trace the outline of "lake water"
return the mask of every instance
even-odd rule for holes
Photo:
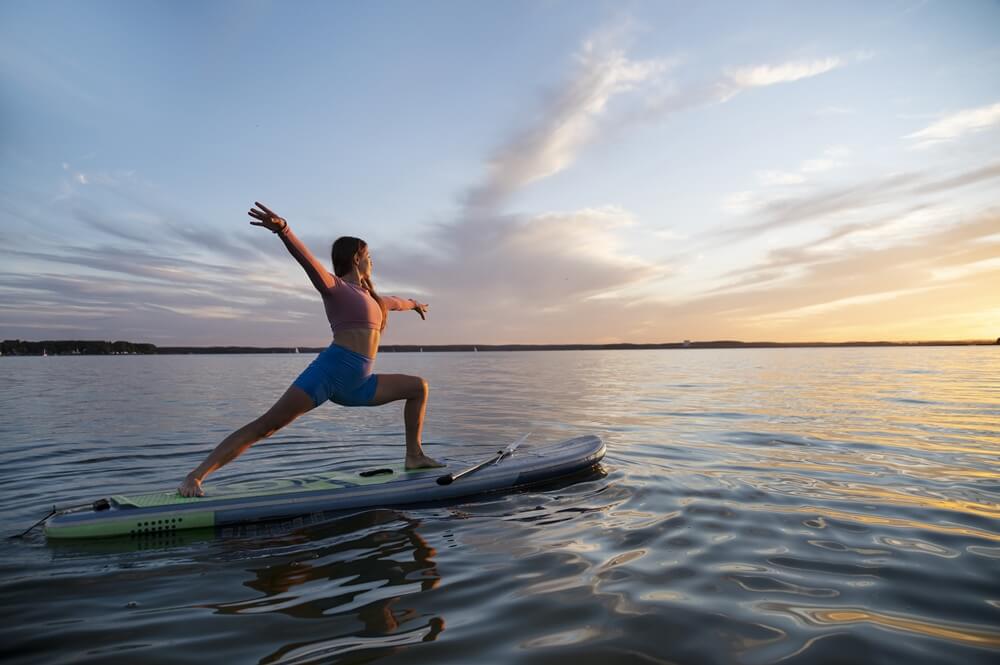
[[[423,375],[432,385],[424,442],[429,454],[484,456],[529,430],[538,442],[597,432],[609,451],[599,470],[577,482],[432,508],[370,511],[318,525],[249,538],[180,534],[163,542],[103,541],[49,544],[37,529],[23,540],[4,540],[0,565],[5,663],[555,663],[997,663],[1000,655],[1000,347],[382,354],[377,370]],[[4,536],[23,530],[55,504],[72,505],[115,493],[172,487],[228,432],[265,410],[312,357],[304,355],[0,358],[0,493]],[[210,478],[215,483],[358,467],[403,457],[401,405],[356,410],[325,404]]]

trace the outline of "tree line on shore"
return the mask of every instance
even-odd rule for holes
[[[658,343],[640,344],[626,343],[604,344],[533,344],[485,345],[460,344],[444,345],[380,345],[380,352],[446,352],[576,350],[680,349],[751,348],[878,346],[951,346],[993,344],[991,340],[900,342],[777,343],[773,342],[746,342],[724,340],[720,341],[686,341],[682,343]],[[77,340],[50,340],[42,341],[4,340],[0,345],[0,355],[11,356],[75,355],[191,354],[318,353],[323,347],[266,347],[220,346],[188,347],[184,346],[158,347],[154,344],[123,341]],[[1000,344],[1000,337],[995,343]]]
[[[0,351],[5,356],[75,355],[111,355],[134,354],[157,354],[157,347],[153,344],[122,341],[80,340],[46,340],[34,342],[14,339],[0,342]]]

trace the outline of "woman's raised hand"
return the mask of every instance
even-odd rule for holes
[[[251,221],[249,224],[263,227],[272,232],[278,233],[284,230],[287,226],[287,222],[265,206],[259,202],[255,202],[256,207],[251,209],[247,214],[259,221]]]
[[[425,315],[428,309],[429,305],[421,303],[413,299],[412,301],[414,305],[413,309],[421,316],[422,320],[426,320]]]

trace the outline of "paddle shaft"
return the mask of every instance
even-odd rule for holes
[[[520,439],[501,451],[499,451],[492,457],[482,462],[455,474],[449,474],[437,478],[437,484],[442,485],[448,485],[457,480],[493,464],[499,463],[503,458],[513,453],[516,448],[530,435],[526,434]]]

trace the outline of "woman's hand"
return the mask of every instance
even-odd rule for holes
[[[413,309],[420,315],[422,320],[426,320],[425,315],[428,309],[429,305],[420,303],[418,301],[411,299],[414,305]]]
[[[284,230],[287,226],[287,221],[276,214],[259,202],[255,202],[255,207],[248,212],[249,215],[259,221],[251,221],[249,224],[263,227],[274,233],[278,233]]]

